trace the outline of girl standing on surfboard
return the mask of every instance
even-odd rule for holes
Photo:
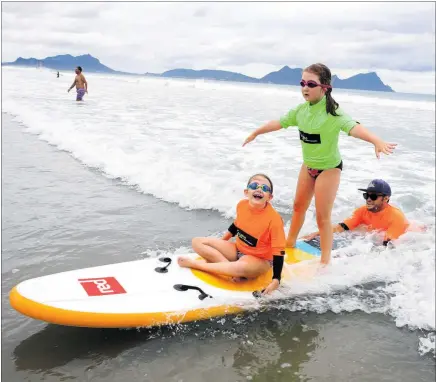
[[[373,144],[377,158],[383,153],[387,155],[391,154],[396,144],[386,142],[370,132],[362,125],[343,112],[336,101],[332,98],[331,73],[329,68],[323,64],[317,63],[304,69],[301,82],[302,94],[306,102],[299,105],[292,109],[278,120],[271,121],[254,131],[245,141],[243,146],[252,141],[259,135],[294,126],[298,126],[303,153],[303,161],[298,180],[294,202],[292,220],[286,242],[286,247],[295,247],[297,238],[304,221],[306,212],[315,194],[315,201],[317,225],[320,233],[321,255],[321,264],[327,265],[330,261],[333,238],[331,218],[331,213],[338,189],[343,164],[338,146],[339,133],[341,130],[347,134]]]
[[[221,239],[204,237],[197,237],[192,240],[192,246],[196,253],[204,258],[206,262],[196,260],[182,256],[178,258],[178,262],[181,267],[193,268],[203,271],[232,277],[247,278],[255,278],[263,274],[273,267],[273,279],[263,293],[268,294],[279,287],[284,259],[285,239],[283,219],[270,203],[273,197],[273,185],[269,177],[263,174],[257,174],[250,177],[244,193],[246,198],[238,203],[236,210],[236,218]],[[228,240],[235,235],[237,240],[233,243]]]

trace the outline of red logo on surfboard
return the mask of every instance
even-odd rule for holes
[[[106,277],[102,278],[98,278],[78,279],[84,289],[89,296],[98,296],[107,295],[122,294],[126,292],[119,282],[117,281],[115,277]]]

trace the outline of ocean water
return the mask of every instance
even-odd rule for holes
[[[90,90],[83,103],[76,103],[74,92],[66,93],[73,80],[73,73],[62,73],[58,80],[52,71],[2,67],[2,110],[9,118],[3,128],[3,144],[9,140],[3,151],[3,168],[9,160],[7,179],[3,177],[3,194],[8,196],[2,219],[3,242],[2,283],[3,304],[7,304],[7,289],[23,279],[63,270],[132,259],[139,257],[187,250],[190,237],[197,235],[217,235],[227,228],[248,177],[255,172],[265,172],[273,179],[275,191],[273,204],[282,213],[288,228],[298,172],[302,162],[298,131],[291,129],[262,136],[242,149],[242,142],[252,130],[268,120],[277,118],[303,100],[298,88],[294,87],[86,74]],[[379,234],[345,235],[348,245],[335,251],[332,269],[309,284],[295,284],[287,297],[272,308],[276,311],[275,325],[284,325],[279,336],[288,336],[297,326],[287,326],[277,318],[302,316],[324,330],[340,320],[343,330],[335,329],[346,347],[344,328],[357,323],[366,328],[353,341],[362,341],[371,349],[369,338],[380,338],[394,348],[408,347],[408,355],[429,368],[425,377],[409,374],[413,380],[425,380],[434,374],[435,328],[435,97],[334,90],[333,96],[349,114],[387,141],[398,143],[395,154],[377,160],[371,145],[344,135],[339,138],[344,168],[333,214],[334,221],[340,221],[364,202],[358,189],[375,177],[389,181],[393,191],[391,203],[401,208],[410,220],[427,226],[427,232],[410,232],[403,236],[392,251],[374,250],[373,245],[381,241]],[[266,346],[272,359],[280,358],[279,371],[293,370],[295,380],[304,380],[304,374],[317,378],[313,358],[307,355],[306,368],[293,369],[295,358],[288,362],[276,355],[288,352],[278,340],[278,345]],[[212,347],[229,345],[205,324],[195,324],[181,330],[186,338],[202,336],[201,348],[205,358]],[[9,308],[2,323],[10,330],[5,336],[9,345],[26,327],[30,336],[33,320],[24,320]],[[33,349],[39,337],[47,339],[60,334],[51,325],[24,340],[15,349],[16,360],[23,362],[23,349]],[[244,326],[254,325],[263,342],[261,323],[268,313],[245,317]],[[302,234],[316,230],[314,205],[308,211]],[[230,336],[247,336],[245,347],[253,343],[252,332],[235,331],[233,322]],[[34,166],[23,164],[18,170],[13,164],[34,157]],[[253,374],[253,367],[243,376],[254,381],[260,369]],[[36,187],[45,177],[51,178],[42,188]],[[40,224],[51,227],[40,235]],[[374,353],[388,362],[387,353]],[[317,352],[309,340],[308,353]],[[403,366],[401,377],[412,371]],[[394,359],[400,358],[400,351],[389,355]],[[336,343],[327,340],[326,351]],[[324,380],[341,380],[333,374]],[[27,188],[37,191],[25,197]],[[307,323],[300,323],[300,331],[304,332]],[[381,326],[388,329],[376,336]],[[172,347],[182,346],[173,339]],[[393,372],[384,369],[385,378]],[[28,375],[47,375],[33,371]],[[362,355],[357,351],[354,363]],[[34,246],[41,249],[32,254]]]

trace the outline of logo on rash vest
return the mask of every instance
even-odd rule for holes
[[[320,134],[312,134],[306,133],[300,130],[299,129],[300,139],[300,140],[308,144],[319,144],[321,143],[321,139]]]
[[[127,292],[124,289],[116,279],[115,277],[104,277],[102,278],[98,278],[78,279],[78,280],[88,295],[89,296],[100,296],[105,295],[122,294]]]
[[[237,234],[238,238],[246,244],[251,247],[256,247],[257,245],[258,239],[250,235],[242,230],[238,228],[238,230]]]

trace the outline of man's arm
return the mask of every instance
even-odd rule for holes
[[[87,91],[88,93],[88,85],[86,80],[83,74],[82,73],[82,78],[84,85],[86,93]]]
[[[350,230],[353,230],[362,224],[362,214],[365,208],[364,206],[357,209],[353,212],[352,216],[346,219],[342,222],[334,226],[333,227],[333,233],[338,233]],[[319,236],[319,231],[318,231],[311,234],[301,237],[301,239],[307,240],[311,240],[316,237]]]
[[[383,240],[383,246],[387,246],[390,241],[398,239],[402,235],[406,232],[409,224],[407,220],[403,214],[399,211],[392,214],[387,231]]]
[[[333,233],[338,233],[346,231],[344,230],[349,230],[348,226],[344,223],[340,223],[334,226],[333,227]],[[320,232],[318,231],[309,234],[302,237],[300,238],[306,240],[311,240],[316,237],[320,235]]]
[[[76,83],[76,79],[75,78],[73,83],[68,90],[68,92],[74,87]]]

